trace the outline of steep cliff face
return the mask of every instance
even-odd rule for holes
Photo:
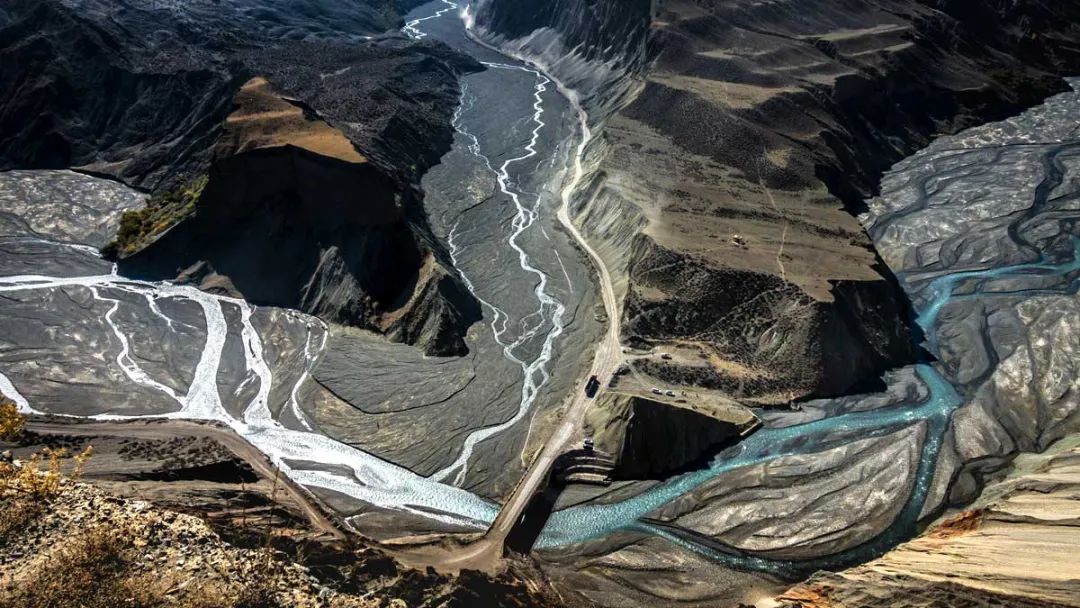
[[[605,392],[589,412],[588,422],[594,428],[596,448],[615,456],[616,466],[612,476],[618,479],[662,479],[702,463],[725,445],[737,440],[741,430],[739,425],[679,406],[636,396]]]
[[[635,92],[633,76],[643,69],[647,60],[648,24],[654,0],[636,0],[589,2],[578,0],[552,0],[541,2],[525,2],[506,0],[477,0],[470,7],[477,29],[493,42],[537,62],[560,79],[568,87],[578,92],[589,105],[611,112],[630,99]]]
[[[476,4],[478,31],[491,40],[530,56],[569,85],[588,81],[583,102],[601,136],[589,148],[590,182],[577,198],[574,213],[612,269],[623,274],[625,336],[652,345],[697,343],[704,357],[718,357],[717,375],[741,397],[767,401],[836,393],[913,358],[904,297],[854,216],[886,167],[939,134],[1012,113],[1062,88],[1060,76],[1077,64],[1076,6],[982,2],[732,2],[667,0],[653,3],[579,2],[488,0]],[[665,290],[668,272],[712,287],[709,294]],[[704,319],[699,312],[713,307],[731,314],[723,319]],[[557,60],[557,53],[574,48],[575,63]],[[769,364],[784,349],[783,370]]]
[[[189,280],[261,303],[299,308],[334,322],[375,330],[395,340],[421,344],[429,354],[462,354],[462,335],[478,314],[476,303],[460,283],[447,254],[430,234],[421,202],[419,179],[450,145],[458,74],[480,67],[440,46],[414,45],[394,36],[367,38],[399,23],[400,12],[417,3],[370,1],[343,4],[324,0],[254,2],[198,0],[186,3],[85,0],[17,1],[0,16],[0,80],[11,93],[0,105],[0,168],[75,167],[108,175],[155,192],[151,211],[124,217],[121,270],[143,278]]]
[[[392,339],[420,344],[432,355],[464,353],[463,331],[479,317],[478,306],[417,237],[406,216],[398,183],[357,151],[343,134],[275,92],[264,78],[254,78],[237,93],[235,111],[226,119],[207,184],[190,216],[120,261],[120,269],[128,276],[196,281],[204,289],[224,291],[256,303],[298,308],[335,323],[357,326],[386,334]]]
[[[727,267],[708,258],[662,247],[646,236],[640,235],[629,266],[630,286],[624,304],[622,326],[623,340],[636,345],[659,345],[692,342],[709,345],[705,351],[720,355],[721,365],[682,367],[656,358],[639,360],[637,370],[668,380],[719,390],[733,397],[750,400],[783,400],[798,395],[798,389],[830,394],[844,392],[856,379],[870,377],[891,364],[896,353],[910,352],[911,338],[903,324],[894,323],[904,314],[903,303],[882,297],[878,283],[851,280],[836,284],[829,293],[831,301],[818,300],[775,274]]]

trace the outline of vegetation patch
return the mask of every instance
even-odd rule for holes
[[[114,259],[126,257],[135,253],[155,238],[182,220],[194,213],[196,204],[208,182],[208,176],[202,176],[179,187],[150,197],[143,209],[124,212],[121,217],[119,229],[115,239],[103,248],[103,253],[106,257]]]
[[[19,413],[16,403],[0,394],[0,439],[5,440],[14,440],[22,435],[25,425],[26,417]]]

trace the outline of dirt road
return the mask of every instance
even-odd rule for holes
[[[499,568],[507,536],[520,519],[532,498],[543,486],[555,461],[567,448],[569,443],[582,429],[586,412],[591,401],[585,394],[585,383],[571,397],[571,402],[562,420],[508,498],[484,537],[470,544],[458,547],[424,548],[413,556],[420,561],[429,560],[439,567],[459,570],[467,568],[491,572]],[[586,115],[575,92],[566,88],[542,67],[531,63],[527,58],[514,57],[544,73],[570,103],[577,116],[581,139],[575,150],[571,174],[561,193],[561,204],[556,216],[560,223],[589,257],[597,273],[599,287],[607,317],[607,329],[596,349],[591,369],[586,378],[595,375],[605,388],[622,361],[618,308],[611,276],[603,260],[581,233],[570,217],[570,207],[573,194],[585,176],[583,158],[592,137]],[[505,52],[490,46],[472,35],[476,42],[498,52]]]

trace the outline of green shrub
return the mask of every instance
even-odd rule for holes
[[[196,204],[208,182],[208,176],[202,176],[177,188],[157,194],[149,198],[142,209],[124,212],[120,219],[120,225],[115,239],[103,248],[103,253],[110,258],[126,257],[136,252],[152,238],[162,233],[190,215],[195,211]]]

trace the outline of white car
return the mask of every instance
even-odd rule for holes
[[[655,387],[651,389],[651,390],[653,394],[660,395],[662,394],[662,391],[658,388]]]

